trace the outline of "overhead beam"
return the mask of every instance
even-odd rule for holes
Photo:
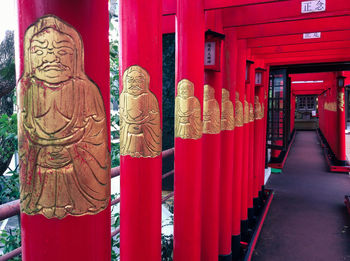
[[[312,51],[319,50],[317,51],[326,50],[340,49],[349,48],[350,46],[350,41],[333,41],[335,42],[313,43],[302,44],[290,45],[283,45],[270,47],[252,48],[251,49],[252,54],[255,55],[265,55],[274,54],[281,53],[279,54],[288,53],[299,52]]]
[[[204,9],[207,10],[212,10],[217,9],[234,7],[241,6],[253,5],[269,3],[273,2],[277,2],[288,1],[286,0],[204,0]],[[163,15],[172,15],[176,14],[176,0],[163,0]],[[191,1],[195,1],[193,0],[188,0]]]
[[[305,51],[296,52],[284,53],[273,53],[265,55],[255,55],[254,57],[262,59],[267,59],[290,58],[297,57],[295,58],[301,57],[299,58],[308,57],[312,57],[314,56],[322,58],[324,56],[334,55],[335,56],[341,55],[345,57],[350,57],[350,46],[347,48],[329,50],[325,50]]]
[[[334,16],[322,18],[314,19],[305,19],[293,21],[280,22],[264,24],[244,26],[237,27],[237,33],[239,39],[245,39],[261,37],[266,37],[286,35],[302,34],[303,33],[318,32],[337,31],[346,30],[350,29],[350,11],[348,11],[341,16]]]
[[[247,42],[249,48],[277,46],[288,44],[291,45],[296,44],[317,43],[337,41],[346,41],[350,40],[350,27],[349,30],[334,31],[324,32],[321,33],[321,38],[309,39],[303,39],[303,34],[301,33],[289,35],[263,37],[248,39]]]
[[[236,7],[228,8],[223,10],[223,22],[225,27],[234,26],[238,26],[260,24],[265,23],[278,22],[290,20],[307,19],[313,19],[317,18],[326,17],[337,12],[341,12],[350,9],[350,1],[346,0],[332,0],[326,2],[326,11],[322,12],[318,12],[302,14],[301,11],[301,1],[284,1],[267,3],[259,5],[253,5]]]
[[[303,57],[289,57],[273,58],[269,58],[265,59],[265,63],[270,66],[274,66],[295,65],[309,64],[322,63],[332,63],[349,62],[350,64],[350,56],[338,55],[327,55],[325,56],[319,57],[315,56],[311,57],[307,56]]]

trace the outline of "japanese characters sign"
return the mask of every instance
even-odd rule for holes
[[[312,39],[321,38],[321,32],[314,32],[312,33],[304,33],[303,35],[303,39]]]
[[[213,42],[205,42],[205,60],[204,65],[215,65],[215,58],[216,60],[215,54],[216,46],[216,42],[212,41]]]
[[[314,0],[310,1],[305,1],[301,3],[301,13],[306,13],[319,12],[326,11],[326,0]]]

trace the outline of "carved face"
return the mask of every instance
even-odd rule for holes
[[[223,89],[222,90],[222,101],[228,101],[229,99],[229,92],[227,90]]]
[[[50,83],[57,83],[66,81],[73,77],[74,55],[75,46],[71,37],[52,28],[48,28],[36,35],[31,39],[30,52],[30,62],[33,75],[40,80]]]
[[[180,86],[180,87],[178,91],[179,91],[179,95],[183,98],[188,98],[193,95],[191,91],[191,86],[189,84],[185,83],[181,85]]]
[[[204,91],[204,99],[207,100],[214,99],[215,97],[215,91],[212,87],[208,86],[205,86]]]
[[[135,70],[128,73],[126,81],[127,85],[128,86],[124,86],[127,88],[127,92],[135,96],[139,95],[146,91],[146,81],[145,76],[140,72]]]

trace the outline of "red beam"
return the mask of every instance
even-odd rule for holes
[[[316,56],[315,59],[322,58],[322,57],[331,55],[338,56],[350,57],[350,46],[347,48],[329,50],[325,50],[307,51],[294,52],[286,53],[274,53],[266,55],[256,55],[257,58],[266,59],[275,59],[281,58],[279,59],[287,58],[298,57],[302,58],[307,57],[311,57]]]
[[[270,66],[284,65],[291,64],[301,64],[322,63],[343,62],[350,62],[350,58],[349,56],[339,55],[325,55],[327,56],[319,57],[316,56],[312,57],[307,56],[303,57],[293,57],[275,58],[265,59],[265,63]]]
[[[309,39],[303,39],[303,34],[299,33],[298,34],[278,36],[264,37],[248,39],[248,47],[253,48],[260,47],[279,46],[287,44],[292,45],[296,44],[317,43],[337,41],[350,41],[350,30],[343,30],[341,31],[337,31],[321,32],[321,38]]]
[[[348,48],[350,45],[350,41],[337,41],[337,42],[315,43],[309,43],[293,45],[283,45],[270,47],[252,48],[252,54],[255,55],[266,55],[270,54],[283,53],[298,52],[303,51],[326,50],[341,49]]]
[[[277,2],[286,1],[284,0],[205,0],[204,3],[204,10],[211,10],[216,9],[227,8],[237,6],[241,6],[252,5],[268,3],[273,2]],[[176,14],[176,0],[163,0],[163,15],[172,15]]]
[[[312,19],[305,19],[292,21],[280,22],[256,25],[243,26],[237,27],[238,35],[239,39],[275,36],[286,35],[290,35],[303,33],[331,31],[350,30],[350,13],[349,11],[340,16],[333,16],[324,18]]]
[[[334,12],[342,12],[345,10],[350,10],[350,1],[346,0],[334,0],[330,1],[327,1],[326,12],[319,12],[303,14],[301,12],[301,1],[284,1],[267,3],[259,5],[253,5],[237,7],[228,8],[223,11],[224,17],[223,21],[225,26],[237,26],[258,24],[275,22],[277,21],[279,22],[289,20],[307,19],[311,19],[330,16],[330,14],[334,15]]]

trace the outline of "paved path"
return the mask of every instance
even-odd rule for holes
[[[295,143],[292,147],[282,174],[272,174],[266,187],[274,189],[275,193],[267,218],[264,225],[253,256],[253,261],[350,261],[350,218],[347,214],[343,201],[345,194],[350,194],[350,176],[345,174],[338,174],[327,172],[326,164],[315,132],[309,131],[297,132]]]

